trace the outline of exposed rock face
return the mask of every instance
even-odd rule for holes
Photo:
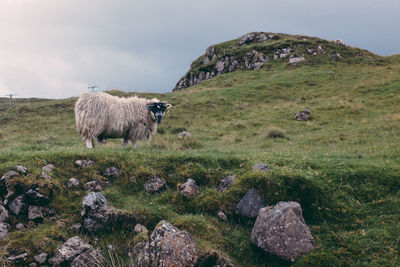
[[[144,185],[144,188],[146,192],[153,193],[157,192],[162,189],[166,186],[166,182],[164,179],[156,177],[153,177],[146,181]]]
[[[197,245],[192,238],[189,233],[185,231],[181,231],[168,222],[163,220],[157,226],[150,236],[150,240],[145,244],[144,248],[140,250],[137,259],[137,266],[146,267],[150,266],[153,267],[162,266],[166,267],[181,266],[193,266],[197,263],[198,257]]]
[[[40,177],[40,178],[48,180],[52,180],[52,177],[48,174],[45,172],[41,172]]]
[[[236,208],[239,214],[240,214],[247,217],[253,218],[257,217],[258,213],[261,208],[265,207],[265,203],[262,197],[258,192],[258,191],[254,189],[250,189],[237,205]]]
[[[263,42],[267,40],[275,39],[280,39],[280,37],[281,36],[272,34],[264,33],[258,34],[254,33],[250,33],[245,35],[239,40],[239,45],[241,46],[250,44],[254,42]]]
[[[79,185],[79,180],[75,178],[70,178],[67,183],[67,187],[71,189],[77,188]]]
[[[71,264],[71,266],[100,266],[105,261],[101,255],[98,250],[96,250],[89,244],[80,239],[78,236],[74,236],[66,241],[66,242],[59,247],[54,257],[49,259],[49,263],[54,266],[58,266],[62,265],[62,266]],[[100,263],[97,265],[93,264],[92,261],[86,261],[81,257],[84,255],[89,259],[93,259],[95,263]],[[85,263],[80,265],[79,263]]]
[[[103,195],[102,193],[98,192],[91,192],[86,196],[82,199],[82,208],[81,215],[83,218],[83,224],[84,228],[88,231],[93,232],[97,231],[101,229],[108,223],[110,219],[113,214],[113,209],[108,203],[107,199]]]
[[[94,161],[90,160],[86,159],[88,160],[79,160],[75,161],[75,165],[79,166],[80,167],[89,167],[93,165],[94,165]]]
[[[285,260],[295,260],[301,255],[307,254],[316,247],[316,245],[311,233],[302,216],[302,211],[299,203],[295,202],[280,202],[274,207],[265,207],[260,210],[251,235],[251,240],[259,247],[270,253],[274,254]]]
[[[257,163],[259,164],[255,164],[253,167],[253,171],[262,171],[267,172],[271,169],[270,168],[267,164],[261,163]]]
[[[113,179],[115,178],[119,178],[121,175],[120,170],[118,168],[114,167],[111,167],[107,168],[104,172],[104,176],[107,176],[105,177]]]
[[[236,179],[236,175],[230,175],[220,181],[217,187],[217,191],[223,192],[227,190],[230,186],[231,187]]]
[[[294,115],[294,119],[298,121],[307,121],[311,119],[311,114],[310,110],[306,109],[305,110],[297,112]]]
[[[191,198],[195,196],[199,193],[199,188],[195,181],[194,180],[189,178],[186,182],[179,187],[180,193],[184,196],[188,198]]]

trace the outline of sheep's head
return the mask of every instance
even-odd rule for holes
[[[169,111],[172,106],[173,105],[166,103],[168,102],[162,101],[164,102],[158,102],[148,103],[146,106],[147,110],[148,109],[152,115],[154,120],[158,122],[156,123],[161,123],[161,121],[165,113]]]

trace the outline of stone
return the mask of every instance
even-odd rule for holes
[[[307,109],[305,109],[305,110],[297,112],[294,115],[294,119],[298,121],[307,121],[311,119],[311,112]]]
[[[228,176],[221,180],[218,185],[217,187],[217,191],[221,192],[225,192],[227,189],[233,185],[235,180],[236,180],[236,175],[228,175]]]
[[[24,251],[20,251],[18,254],[12,255],[7,258],[7,260],[12,262],[16,264],[20,264],[26,261],[28,257],[28,253]]]
[[[164,179],[156,177],[152,177],[154,178],[151,178],[144,183],[144,188],[146,192],[153,193],[157,192],[162,189],[166,186],[166,182]]]
[[[40,177],[40,178],[48,180],[52,180],[53,179],[50,175],[45,172],[41,172]]]
[[[134,230],[136,233],[146,233],[147,235],[148,231],[148,230],[145,226],[138,223],[138,224],[135,225]]]
[[[0,222],[0,239],[2,239],[6,237],[8,233],[8,229],[10,225],[9,224],[4,222]]]
[[[154,267],[159,266],[169,267],[178,266],[195,266],[198,259],[198,254],[197,245],[189,233],[185,231],[182,231],[175,227],[167,221],[163,220],[156,227],[150,236],[149,240],[141,250],[139,251],[136,262],[137,266],[141,267],[148,266]]]
[[[60,228],[65,228],[66,226],[66,224],[65,220],[57,220],[56,222],[56,226]]]
[[[48,254],[44,253],[41,253],[39,254],[35,256],[34,255],[34,260],[40,264],[42,264],[47,260]]]
[[[98,180],[94,181],[90,181],[86,183],[85,182],[84,189],[87,191],[97,191],[95,192],[103,191],[107,183],[105,181],[101,180]]]
[[[83,228],[90,232],[94,232],[104,228],[109,221],[113,214],[113,210],[106,199],[101,192],[90,192],[83,198],[82,202],[82,206],[81,215],[83,218]]]
[[[24,195],[21,195],[16,198],[9,204],[9,208],[12,213],[18,216],[20,214],[25,212],[26,208],[25,199]]]
[[[7,209],[4,206],[0,205],[0,222],[4,222],[8,220],[9,216]]]
[[[195,181],[195,180],[189,178],[186,182],[179,187],[179,190],[182,195],[188,198],[191,198],[195,196],[199,193],[199,188]]]
[[[15,225],[16,230],[20,230],[25,228],[24,224],[20,223],[16,224],[18,225]]]
[[[2,177],[1,180],[7,180],[15,176],[18,176],[19,174],[18,172],[14,171],[10,171],[6,172]]]
[[[55,256],[49,259],[48,261],[51,265],[56,266],[101,266],[103,262],[103,258],[97,249],[96,250],[89,244],[80,239],[78,236],[74,236],[66,241],[65,243],[60,246],[56,252]],[[99,262],[99,265],[85,265],[90,263],[83,260],[84,257],[79,257],[83,255],[90,259],[94,260],[93,256],[97,257],[97,259],[92,262]],[[78,263],[82,263],[81,265]]]
[[[178,133],[178,138],[188,138],[192,137],[192,134],[190,132],[186,131],[181,131],[183,132]]]
[[[79,180],[75,178],[70,178],[67,183],[67,187],[70,189],[74,189],[79,187]]]
[[[79,232],[81,230],[82,226],[82,224],[80,223],[77,223],[73,224],[73,225],[69,227],[69,230],[76,232]]]
[[[267,207],[260,209],[258,216],[253,228],[251,236],[252,242],[269,253],[274,254],[283,259],[294,261],[300,256],[308,253],[316,247],[316,244],[307,225],[306,225],[303,217],[301,208],[299,203],[295,202],[278,202],[273,208]]]
[[[297,65],[297,63],[304,62],[307,60],[303,57],[305,56],[301,56],[299,57],[294,57],[289,59],[289,64],[293,65]]]
[[[37,205],[42,206],[48,204],[50,201],[50,199],[35,190],[31,189],[25,193],[25,202],[29,205]]]
[[[73,267],[83,267],[81,266],[89,267],[93,267],[104,266],[104,258],[101,253],[100,249],[96,248],[98,249],[90,249],[73,259],[70,266]]]
[[[94,165],[94,161],[87,159],[85,160],[77,160],[75,161],[75,165],[81,167],[89,167],[93,165]]]
[[[28,172],[27,168],[21,165],[16,166],[15,168],[19,173],[23,175],[27,175],[28,173]]]
[[[29,206],[28,209],[28,219],[37,222],[42,222],[44,218],[45,209],[44,207],[36,206]]]
[[[215,47],[213,46],[211,46],[207,48],[206,51],[205,55],[209,57],[213,57],[215,53]]]
[[[239,202],[236,207],[237,212],[241,215],[246,217],[253,218],[257,217],[258,213],[261,208],[265,207],[265,203],[262,197],[258,192],[256,189],[252,188],[246,194]]]
[[[55,167],[53,164],[47,164],[47,165],[42,167],[42,170],[45,172],[52,173]]]
[[[106,169],[103,174],[108,178],[113,178],[111,179],[118,178],[121,176],[120,170],[118,168],[114,167],[110,167]]]
[[[222,220],[227,221],[227,217],[224,212],[220,211],[219,210],[217,214],[218,218],[220,218]]]
[[[36,267],[39,265],[37,263],[33,262],[28,265],[30,267]]]
[[[259,164],[255,164],[252,169],[254,171],[260,171],[267,172],[271,169],[270,168],[267,164],[261,163],[257,163]]]

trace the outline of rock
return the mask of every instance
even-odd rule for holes
[[[138,223],[138,224],[135,225],[134,230],[136,233],[146,233],[146,234],[148,233],[148,229],[144,226]]]
[[[129,181],[133,183],[136,183],[137,181],[137,177],[135,176],[131,176],[130,178],[129,176]]]
[[[260,210],[256,221],[252,231],[251,238],[252,242],[269,253],[274,254],[283,259],[294,261],[301,255],[307,254],[316,247],[316,244],[307,225],[306,225],[303,217],[302,216],[302,211],[299,203],[295,202],[280,202],[274,207],[265,207]]]
[[[28,265],[30,267],[36,267],[39,265],[37,263],[33,262]]]
[[[0,222],[4,222],[8,220],[9,216],[8,212],[4,206],[0,205]]]
[[[26,261],[28,257],[28,253],[24,251],[20,251],[18,254],[14,255],[11,256],[7,258],[7,260],[12,262],[16,264],[20,264]]]
[[[219,210],[217,214],[218,218],[220,218],[222,220],[227,221],[227,217],[224,212],[220,211]]]
[[[67,187],[70,189],[73,189],[78,187],[79,185],[79,180],[75,178],[70,178],[67,183]]]
[[[236,175],[229,175],[220,181],[217,187],[217,191],[221,192],[225,192],[229,187],[231,187],[236,179]]]
[[[86,230],[90,232],[94,232],[99,230],[105,227],[108,222],[113,214],[113,209],[108,203],[107,199],[103,195],[102,193],[98,192],[90,192],[83,198],[82,203],[82,208],[81,215],[83,218],[83,226]]]
[[[187,131],[183,131],[179,133],[178,134],[178,138],[188,138],[192,137],[191,133]]]
[[[168,267],[179,266],[195,266],[198,259],[198,253],[197,246],[190,234],[185,231],[181,231],[168,222],[163,220],[156,227],[152,233],[149,240],[145,245],[143,249],[140,251],[136,262],[139,267],[149,266],[153,267],[160,266]]]
[[[86,183],[85,182],[84,189],[87,191],[94,191],[98,192],[99,191],[103,191],[107,183],[101,180],[98,180],[94,181],[90,181]]]
[[[256,164],[254,165],[252,170],[255,171],[262,171],[267,172],[271,169],[270,168],[267,164],[261,163]]]
[[[53,178],[51,176],[44,172],[41,172],[40,177],[40,178],[48,180],[52,180]]]
[[[71,263],[71,267],[83,267],[81,266],[89,267],[93,267],[104,266],[104,258],[101,253],[100,249],[96,248],[98,249],[90,249],[75,258]]]
[[[24,195],[21,195],[16,198],[9,204],[9,208],[12,213],[18,216],[20,214],[25,212],[26,208],[25,199]]]
[[[82,224],[80,223],[77,223],[73,224],[73,225],[69,227],[69,230],[76,232],[79,232],[81,230],[82,226]]]
[[[162,189],[166,186],[166,182],[164,179],[156,177],[153,177],[146,181],[144,185],[144,188],[146,192],[153,193],[157,192]]]
[[[65,220],[57,220],[56,222],[56,226],[60,228],[65,228],[66,226],[66,224]]]
[[[89,167],[93,165],[94,165],[94,161],[90,160],[86,159],[88,160],[79,160],[75,161],[75,165],[79,166],[80,167]]]
[[[297,63],[304,62],[306,61],[304,57],[305,56],[301,56],[299,57],[294,57],[289,59],[289,64],[293,65],[297,65]]]
[[[7,172],[2,176],[1,180],[7,180],[15,176],[17,176],[20,174],[17,172],[13,171],[9,171]]]
[[[188,198],[191,198],[195,196],[199,193],[199,188],[195,181],[194,180],[189,178],[186,182],[179,187],[179,190],[182,195]]]
[[[89,244],[80,239],[78,236],[74,236],[66,241],[66,242],[59,247],[54,257],[50,258],[48,261],[51,265],[56,266],[67,266],[69,265],[74,266],[100,266],[103,262],[103,258],[97,249],[96,250]],[[96,263],[99,262],[99,265],[85,265],[90,263],[83,260],[83,255],[92,260]],[[98,257],[96,261],[92,256]],[[75,262],[73,261],[78,258]],[[82,263],[81,265],[78,263]]]
[[[9,224],[4,222],[0,222],[0,239],[2,239],[6,237],[8,233],[8,229],[10,225]]]
[[[15,225],[16,230],[20,230],[25,228],[24,224],[20,223],[16,224],[18,225]]]
[[[32,189],[29,189],[25,194],[25,202],[29,205],[37,205],[42,206],[48,204],[50,201],[51,200],[42,194]]]
[[[45,209],[44,207],[36,206],[29,206],[28,209],[28,219],[37,222],[42,222],[44,218]]]
[[[27,168],[21,165],[17,165],[19,166],[16,166],[16,170],[21,174],[23,175],[27,175],[28,173],[28,172]]]
[[[265,203],[262,197],[258,192],[258,191],[252,188],[246,194],[240,201],[237,205],[236,208],[239,214],[240,214],[247,217],[253,218],[257,217],[258,212],[261,208],[265,207]]]
[[[252,43],[255,39],[256,37],[254,33],[250,33],[245,35],[239,40],[239,45],[246,45]]]
[[[34,260],[40,264],[43,264],[47,259],[48,254],[44,253],[40,253],[42,254],[39,254],[35,256],[34,255]]]
[[[205,55],[209,57],[213,57],[215,54],[215,47],[213,46],[211,46],[207,48],[206,51]]]
[[[43,171],[48,173],[52,173],[55,167],[53,164],[49,164],[47,165],[42,167],[42,169]]]
[[[298,121],[307,121],[311,119],[311,112],[307,109],[305,109],[305,110],[297,112],[294,115],[294,119]]]
[[[120,170],[118,168],[114,167],[110,167],[106,169],[103,174],[108,178],[114,179],[115,178],[119,178],[121,175]]]

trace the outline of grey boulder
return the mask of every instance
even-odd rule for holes
[[[236,175],[229,175],[220,181],[217,187],[217,191],[223,192],[225,191],[234,184],[234,182],[236,179]]]
[[[98,192],[90,192],[83,198],[82,202],[82,206],[81,215],[83,219],[83,226],[87,231],[94,232],[99,230],[105,227],[105,226],[110,220],[113,214],[113,209],[109,204],[107,200],[102,193]]]
[[[261,208],[265,207],[265,203],[262,197],[259,193],[258,191],[253,188],[252,187],[240,201],[236,206],[237,212],[241,215],[248,217],[253,218],[257,217],[258,213]]]
[[[272,208],[268,207],[262,208],[259,212],[257,219],[252,230],[251,239],[257,246],[272,254],[274,254],[283,259],[294,261],[300,256],[308,253],[317,246],[307,225],[306,224],[302,215],[302,211],[299,203],[295,202],[280,202]]]
[[[188,198],[191,198],[195,196],[199,193],[199,188],[195,181],[194,180],[189,178],[186,182],[179,187],[179,190],[182,195]]]

